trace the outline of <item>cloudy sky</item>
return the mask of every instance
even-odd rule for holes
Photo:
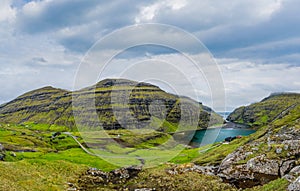
[[[232,0],[228,1],[218,0],[159,0],[155,1],[135,0],[106,1],[90,0],[39,0],[35,1],[25,0],[0,0],[0,82],[1,86],[0,97],[0,104],[8,101],[27,91],[48,85],[66,89],[73,89],[78,68],[85,54],[95,42],[114,31],[126,26],[147,23],[159,23],[175,26],[193,35],[203,43],[215,59],[221,72],[225,89],[227,110],[231,110],[237,106],[248,104],[259,100],[273,92],[289,91],[294,92],[300,92],[300,20],[299,13],[300,1],[296,0]],[[137,57],[152,58],[166,58],[170,61],[178,62],[178,55],[172,51],[161,49],[153,49],[141,48],[115,58],[114,65],[136,61]],[[203,89],[199,94],[204,96],[202,102],[208,95]],[[179,43],[182,39],[174,37],[173,40]]]

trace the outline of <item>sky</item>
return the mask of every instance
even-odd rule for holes
[[[300,1],[296,0],[230,0],[226,1],[220,0],[159,0],[155,1],[137,0],[102,1],[96,0],[40,0],[36,1],[24,0],[0,0],[0,82],[1,86],[0,97],[0,104],[7,102],[28,91],[48,85],[55,87],[72,90],[81,64],[87,54],[99,40],[115,31],[129,26],[148,23],[157,23],[176,27],[196,37],[207,49],[207,53],[213,56],[213,60],[217,63],[224,87],[226,106],[225,110],[230,111],[239,106],[259,101],[273,92],[300,92],[300,18],[298,12]],[[136,63],[140,60],[151,58],[151,60],[167,60],[174,63],[183,62],[182,56],[176,51],[159,47],[152,48],[148,46],[129,50],[114,58],[107,76],[117,76],[114,69],[127,63]],[[134,41],[138,38],[147,38],[146,32],[139,35],[117,38],[108,46],[118,47],[128,38]],[[203,85],[203,89],[197,88],[199,95],[198,100],[207,105],[212,106],[208,99],[211,95],[206,91],[210,88]],[[168,35],[175,44],[186,44],[182,38],[176,38],[176,33],[170,29]],[[190,51],[190,56],[200,56],[199,52]],[[189,76],[197,75],[194,70],[190,70]],[[148,65],[155,66],[153,62],[149,61]],[[161,84],[161,88],[169,89]],[[165,38],[162,32],[160,38]],[[213,106],[216,111],[220,109]],[[159,64],[155,68],[160,68]]]

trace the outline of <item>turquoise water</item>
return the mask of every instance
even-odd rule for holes
[[[249,135],[255,132],[255,130],[246,129],[242,129],[224,128],[216,128],[214,129],[200,130],[196,131],[193,137],[192,142],[197,144],[204,145],[213,143],[218,142],[225,141],[223,140],[227,137],[239,136],[237,135],[245,136]]]

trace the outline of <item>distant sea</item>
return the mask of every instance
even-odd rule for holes
[[[225,111],[223,112],[215,112],[217,113],[223,117],[225,120],[231,112],[232,111]]]

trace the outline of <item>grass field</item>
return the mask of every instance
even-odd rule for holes
[[[196,190],[197,186],[206,190],[235,190],[235,188],[223,183],[217,178],[191,173],[180,176],[173,177],[165,174],[166,163],[169,162],[179,164],[185,164],[191,162],[202,165],[218,165],[224,157],[241,145],[260,136],[267,130],[262,128],[254,134],[234,141],[229,144],[221,144],[217,143],[198,148],[187,148],[183,145],[175,144],[171,136],[167,134],[150,130],[140,131],[117,130],[86,132],[70,132],[83,146],[92,145],[88,150],[99,156],[94,156],[85,152],[71,136],[63,133],[65,129],[62,127],[49,128],[42,124],[26,124],[22,125],[2,124],[0,127],[0,143],[4,146],[5,150],[0,153],[5,154],[4,161],[0,161],[0,190],[67,190],[69,182],[76,183],[80,175],[84,174],[88,168],[97,168],[107,172],[122,166],[137,165],[144,164],[144,169],[136,181],[139,181],[140,186],[149,186],[158,180],[165,184],[169,182],[183,189],[183,185],[193,184],[193,190]],[[261,187],[257,187],[249,190],[271,190],[275,188],[285,188],[287,184],[285,180],[279,179]],[[134,180],[128,184],[138,184]]]

